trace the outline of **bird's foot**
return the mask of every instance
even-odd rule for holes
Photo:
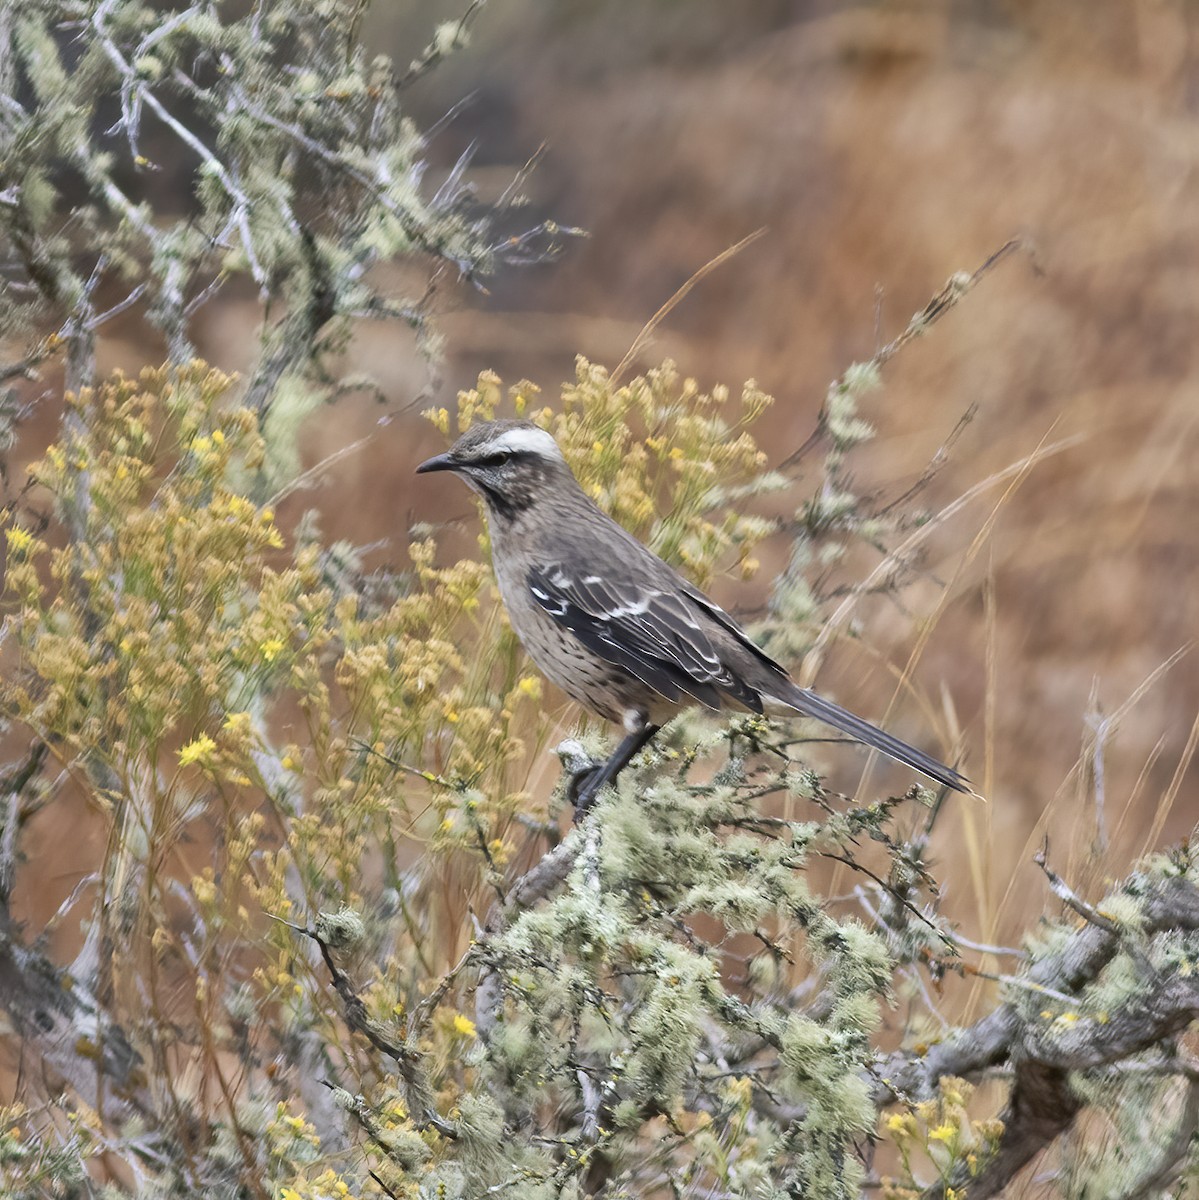
[[[577,824],[594,803],[600,786],[599,778],[606,763],[592,757],[576,739],[567,739],[558,745],[555,751],[567,776],[566,787],[566,796],[575,811],[574,822]]]
[[[574,823],[578,825],[594,805],[603,787],[609,782],[607,764],[599,764],[582,774],[573,777],[568,788],[568,795],[575,809]]]
[[[567,788],[567,793],[575,808],[575,824],[579,823],[595,803],[603,788],[614,781],[619,774],[658,731],[658,726],[647,724],[628,733],[606,761],[598,763],[588,755],[579,743],[571,741],[560,744],[557,751],[564,766],[572,775]]]

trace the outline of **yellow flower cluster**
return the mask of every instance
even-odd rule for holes
[[[995,1150],[1003,1131],[1003,1123],[995,1118],[973,1120],[967,1107],[974,1090],[967,1081],[949,1076],[940,1079],[938,1097],[917,1104],[913,1109],[888,1115],[882,1123],[883,1130],[898,1150],[903,1169],[903,1179],[883,1179],[884,1200],[912,1200],[925,1191],[927,1185],[919,1180],[922,1159],[937,1174],[947,1198],[955,1193],[949,1182],[962,1167],[971,1176],[975,1176]]]
[[[652,544],[663,557],[686,568],[702,585],[733,560],[746,577],[757,567],[750,552],[772,529],[770,522],[745,512],[738,499],[776,487],[778,482],[764,473],[765,460],[748,429],[774,401],[750,381],[735,403],[725,387],[716,387],[704,394],[694,379],[681,378],[671,362],[620,387],[614,384],[605,369],[579,357],[574,380],[564,388],[562,412],[530,409],[537,390],[525,381],[508,390],[509,408],[553,432],[585,489],[616,519]],[[444,408],[426,414],[443,433],[468,428],[474,421],[494,418],[506,399],[499,378],[490,372],[481,375],[475,388],[460,394],[455,422]]]

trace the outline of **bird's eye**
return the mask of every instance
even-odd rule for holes
[[[510,452],[504,451],[499,451],[485,456],[477,460],[477,465],[490,467],[495,466],[502,466],[508,462],[512,456]]]

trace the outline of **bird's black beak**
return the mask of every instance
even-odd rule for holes
[[[440,471],[454,470],[458,465],[447,452],[424,461],[416,469],[416,474]]]

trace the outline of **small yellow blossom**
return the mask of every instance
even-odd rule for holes
[[[218,446],[222,446],[226,440],[223,431],[216,429],[211,435],[212,442]]]
[[[929,1131],[928,1137],[930,1141],[938,1141],[947,1143],[953,1140],[959,1131],[957,1126],[950,1122],[946,1122]]]
[[[477,1030],[475,1024],[470,1019],[459,1013],[455,1013],[453,1020],[453,1028],[455,1032],[466,1037],[473,1038],[477,1037]]]
[[[16,527],[12,527],[5,531],[9,549],[15,553],[24,554],[31,546],[34,540],[33,535],[26,530]]]
[[[181,766],[187,766],[198,763],[203,764],[207,762],[217,747],[215,741],[205,733],[184,745],[178,752],[179,761]]]
[[[270,638],[259,645],[259,655],[267,662],[273,662],[285,648],[285,644],[280,638]]]
[[[279,1200],[302,1200],[300,1193],[294,1189],[289,1187],[282,1187],[280,1191]]]
[[[535,676],[523,676],[518,683],[517,689],[524,695],[535,701],[539,699],[541,694],[541,680]]]

